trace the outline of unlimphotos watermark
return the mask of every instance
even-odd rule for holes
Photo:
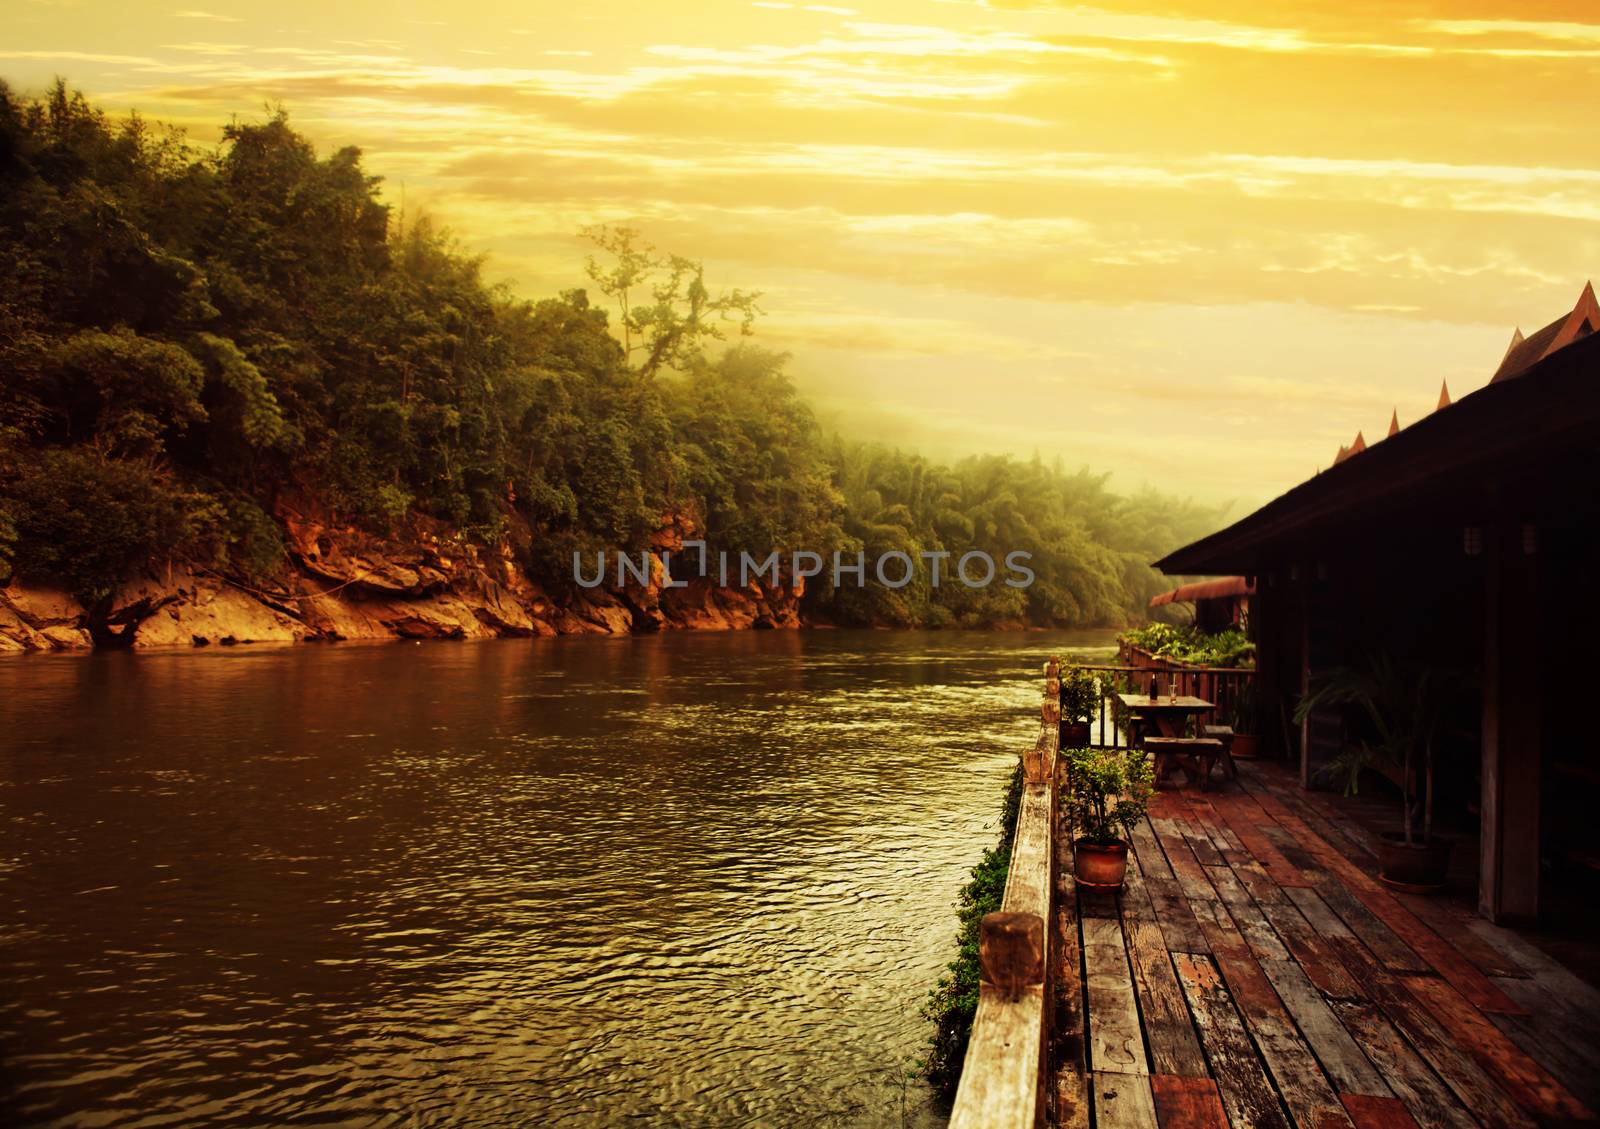
[[[854,577],[856,587],[866,587],[869,575],[885,588],[900,589],[912,583],[918,571],[918,558],[926,564],[929,584],[937,589],[951,572],[966,588],[983,589],[994,583],[1001,572],[992,554],[978,549],[956,556],[948,550],[922,551],[915,556],[899,549],[877,555],[869,568],[866,551],[858,551],[852,559],[840,551],[832,554],[831,580],[835,588],[845,586],[845,576]],[[792,587],[809,578],[823,575],[828,564],[822,554],[804,549],[789,553],[787,574],[782,569],[784,555],[776,549],[761,557],[740,550],[735,559],[728,551],[716,551],[714,563],[704,541],[684,540],[683,550],[698,549],[698,578],[715,576],[720,587],[736,583],[744,588],[754,580],[765,580],[768,587],[777,588],[786,574]],[[654,570],[651,551],[640,551],[636,560],[620,550],[614,552],[615,585],[651,586]],[[1017,550],[1004,555],[1004,586],[1021,589],[1030,587],[1035,580],[1030,553]],[[607,552],[593,553],[594,572],[587,574],[583,552],[573,553],[573,578],[581,588],[595,588],[607,582]],[[672,551],[660,552],[661,588],[687,588],[689,581],[672,576]],[[954,556],[954,566],[947,571],[946,566]]]

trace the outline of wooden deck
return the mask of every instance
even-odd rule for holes
[[[1046,1108],[1056,1125],[1100,1127],[1182,1127],[1523,1127],[1594,1123],[1600,1108],[1600,992],[1523,938],[1476,917],[1464,901],[1393,893],[1377,881],[1366,831],[1334,797],[1304,792],[1277,765],[1240,763],[1240,781],[1208,794],[1189,789],[1163,789],[1137,833],[1125,891],[1115,896],[1074,890],[1069,836],[1055,836],[1059,873],[1052,936],[1054,1010]]]

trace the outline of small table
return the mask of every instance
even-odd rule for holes
[[[1159,736],[1175,738],[1183,737],[1189,717],[1215,710],[1215,704],[1193,696],[1180,696],[1173,698],[1166,696],[1151,697],[1137,693],[1122,693],[1117,696],[1125,708],[1146,718],[1156,727]],[[1173,757],[1170,762],[1183,769],[1190,781],[1199,780],[1203,782],[1209,778],[1209,765],[1204,773],[1191,757]]]
[[[1163,695],[1154,698],[1138,693],[1121,693],[1117,697],[1129,711],[1145,716],[1153,722],[1161,736],[1175,737],[1182,736],[1189,717],[1215,710],[1215,704],[1193,696],[1179,696],[1174,699]]]

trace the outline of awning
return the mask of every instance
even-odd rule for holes
[[[1254,595],[1255,590],[1254,581],[1241,575],[1188,584],[1158,595],[1152,598],[1149,606],[1155,607],[1171,603]]]

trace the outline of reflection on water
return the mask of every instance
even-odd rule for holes
[[[86,1125],[940,1125],[943,1116],[909,1072],[927,1034],[916,1008],[950,954],[953,896],[993,830],[1002,779],[1035,732],[1039,664],[1054,648],[1104,643],[1103,635],[763,633],[20,658],[0,665],[0,1121]]]

